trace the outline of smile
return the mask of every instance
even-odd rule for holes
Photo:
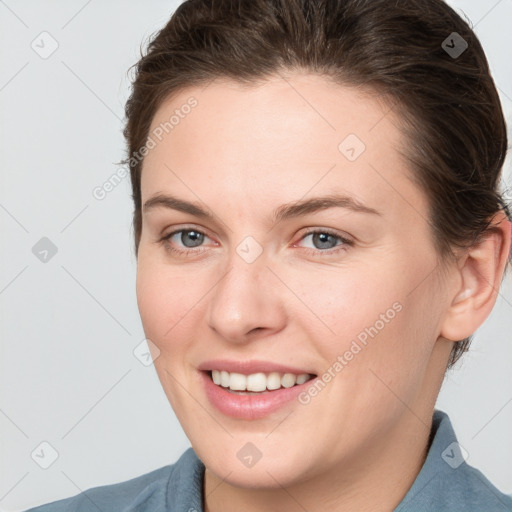
[[[273,372],[267,373],[260,372],[247,375],[235,372],[230,372],[223,370],[211,370],[211,376],[212,380],[215,384],[224,388],[229,388],[229,390],[239,392],[250,392],[259,393],[267,391],[274,391],[283,388],[290,388],[294,386],[303,384],[312,378],[312,375],[305,373],[298,374]]]
[[[269,362],[257,361],[244,362],[236,361],[218,360],[206,362],[199,366],[199,373],[207,399],[216,410],[226,416],[239,419],[248,420],[262,419],[279,410],[300,405],[297,399],[298,395],[313,383],[317,375],[310,371],[288,367]]]

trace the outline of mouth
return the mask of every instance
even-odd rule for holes
[[[267,372],[258,372],[249,374],[245,374],[236,372],[231,372],[224,370],[211,370],[206,372],[209,377],[214,384],[227,390],[228,392],[240,395],[253,395],[264,394],[283,389],[287,389],[304,384],[315,377],[317,375],[306,373],[297,374],[293,373]]]
[[[305,391],[317,377],[316,374],[288,367],[267,363],[254,362],[248,363],[220,361],[213,363],[205,363],[198,368],[206,396],[212,406],[219,412],[232,418],[247,420],[255,420],[264,418],[286,407],[303,407],[297,399],[300,393]]]

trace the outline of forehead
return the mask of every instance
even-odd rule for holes
[[[403,140],[392,105],[376,92],[340,85],[317,75],[298,74],[275,77],[259,84],[243,85],[230,80],[218,79],[206,86],[185,88],[163,102],[153,118],[149,134],[156,144],[145,157],[142,176],[142,198],[177,186],[190,198],[190,187],[208,197],[215,189],[225,197],[237,196],[243,200],[248,195],[279,199],[301,198],[309,192],[325,192],[334,189],[368,201],[387,203],[396,209],[398,196],[403,195],[421,203],[425,200],[410,180],[410,172],[398,150]],[[290,193],[284,198],[283,191]]]

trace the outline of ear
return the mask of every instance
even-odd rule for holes
[[[489,231],[479,243],[465,251],[463,256],[459,261],[455,292],[452,301],[443,321],[440,334],[444,338],[454,341],[462,340],[472,335],[483,323],[490,313],[495,303],[510,253],[512,224],[502,211],[493,220]]]

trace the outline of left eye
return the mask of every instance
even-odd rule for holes
[[[318,244],[320,246],[314,247],[319,250],[324,249],[331,249],[339,245],[348,244],[349,242],[348,240],[336,234],[323,230],[317,230],[306,233],[300,240],[305,240],[306,238],[312,236],[311,240],[314,246]],[[336,240],[340,240],[342,243],[336,243]],[[334,242],[334,245],[331,244]]]

